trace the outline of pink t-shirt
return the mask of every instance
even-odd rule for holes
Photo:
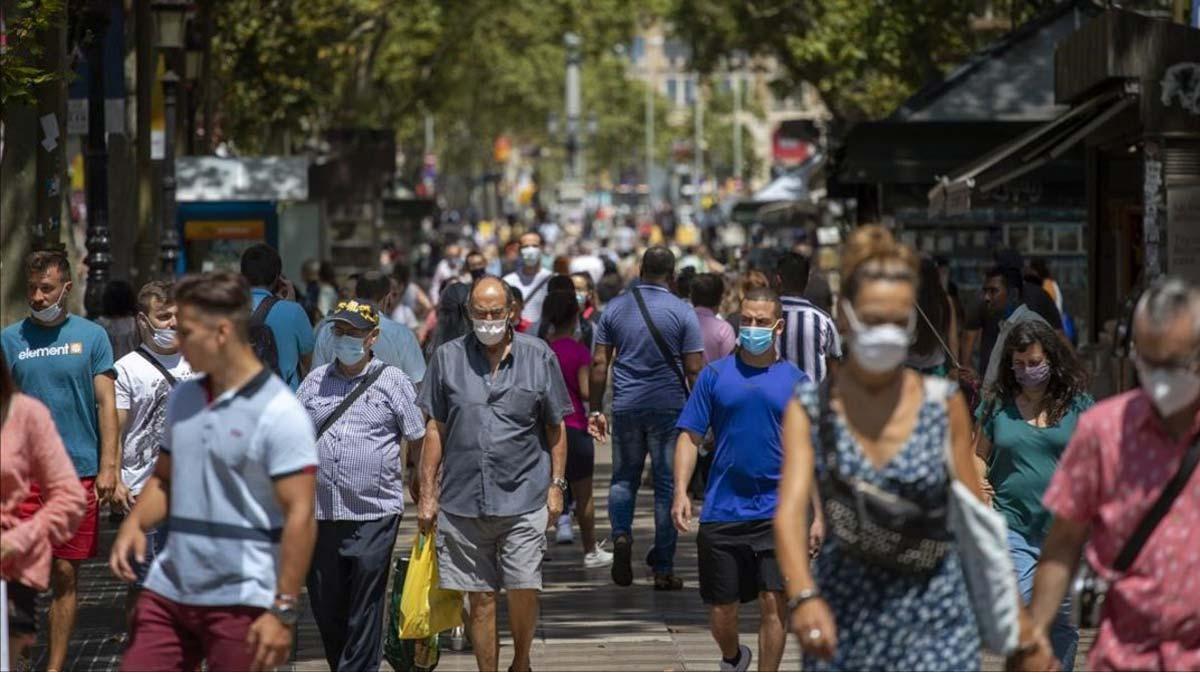
[[[704,360],[705,364],[716,361],[731,354],[736,346],[736,336],[732,327],[729,322],[716,316],[712,309],[696,306],[695,311],[700,326],[704,347]]]
[[[45,589],[49,579],[52,546],[61,545],[72,537],[84,513],[86,504],[84,491],[48,409],[37,399],[18,393],[12,396],[7,417],[0,429],[0,531],[5,545],[15,549],[15,554],[3,563],[0,574],[6,581],[15,581],[37,589]],[[40,509],[26,520],[19,520],[20,506],[29,494],[31,483],[37,482],[44,500]]]
[[[587,421],[583,404],[578,374],[580,369],[589,365],[591,357],[587,347],[574,338],[564,337],[551,342],[550,346],[558,359],[574,410],[564,421],[567,427],[583,430],[587,428]]]
[[[1200,530],[1200,471],[1194,473],[1131,567],[1121,576],[1110,568],[1120,551],[1178,469],[1181,459],[1200,431],[1200,414],[1183,441],[1170,437],[1148,398],[1140,389],[1109,398],[1082,415],[1075,432],[1044,495],[1043,502],[1055,516],[1092,526],[1085,552],[1090,565],[1110,583],[1099,632],[1089,655],[1088,670],[1200,671],[1200,546],[1195,539]]]

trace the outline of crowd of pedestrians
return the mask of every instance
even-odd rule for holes
[[[284,274],[280,253],[262,243],[246,248],[238,272],[212,272],[107,291],[111,311],[96,324],[69,311],[73,273],[64,253],[37,251],[25,263],[29,316],[1,332],[0,551],[12,654],[27,656],[40,622],[34,599],[48,590],[46,669],[63,670],[76,617],[80,563],[97,555],[101,509],[123,517],[107,562],[128,590],[123,670],[260,670],[284,665],[292,652],[305,591],[330,670],[379,670],[394,550],[407,496],[420,533],[435,544],[440,588],[463,592],[466,632],[480,670],[530,670],[548,546],[577,543],[580,569],[608,569],[615,587],[630,587],[644,568],[656,593],[686,589],[675,559],[678,546],[696,546],[699,586],[721,671],[778,670],[792,633],[807,670],[978,670],[983,647],[1002,652],[1013,670],[1073,669],[1081,627],[1098,629],[1087,665],[1091,669],[1200,670],[1200,476],[1200,287],[1172,277],[1153,281],[1131,318],[1138,388],[1094,402],[1059,288],[1045,262],[997,251],[977,306],[965,312],[940,260],[920,256],[879,226],[849,232],[832,285],[804,242],[748,268],[721,264],[698,244],[681,248],[628,232],[618,257],[607,244],[572,240],[556,228],[525,231],[492,257],[455,238],[446,243],[427,286],[398,262],[342,280],[328,263],[306,262],[297,288]],[[976,586],[979,542],[1006,561],[990,607]],[[633,521],[647,461],[653,496],[653,540],[635,542]],[[954,517],[964,498],[1004,524],[990,539]],[[758,645],[739,641],[740,605],[758,602]],[[513,654],[502,664],[497,621],[504,594]],[[597,445],[612,442],[609,485],[595,484]],[[595,506],[607,488],[607,525]]]

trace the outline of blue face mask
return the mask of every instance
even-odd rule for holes
[[[334,349],[334,354],[336,359],[346,366],[352,366],[360,362],[366,355],[365,338],[359,338],[347,335],[335,336]]]
[[[759,355],[764,353],[773,345],[775,336],[773,327],[754,327],[746,326],[739,329],[739,343],[743,349],[754,355]]]

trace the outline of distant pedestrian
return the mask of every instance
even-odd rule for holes
[[[680,590],[684,582],[673,573],[677,535],[669,514],[674,492],[673,468],[678,416],[703,365],[703,337],[694,310],[669,290],[675,267],[675,258],[669,249],[660,246],[648,249],[642,259],[640,280],[608,304],[597,331],[591,371],[589,431],[599,440],[607,439],[610,424],[602,411],[610,363],[613,375],[613,465],[609,499],[609,511],[614,549],[613,580],[619,587],[632,585],[632,523],[646,458],[651,457],[655,499],[655,539],[646,559],[655,576],[655,590]]]
[[[413,382],[419,384],[424,378],[426,366],[420,345],[414,333],[407,327],[393,320],[388,316],[391,293],[391,280],[378,271],[370,271],[360,275],[356,282],[355,295],[357,304],[375,307],[381,314],[379,318],[379,334],[373,345],[373,351],[376,357],[384,363],[397,367]],[[335,362],[338,338],[335,334],[335,322],[330,317],[318,324],[312,362],[315,367]],[[343,301],[338,307],[348,304]]]
[[[814,382],[801,384],[785,415],[783,426],[784,460],[775,525],[777,553],[786,584],[791,627],[804,653],[804,670],[979,670],[980,639],[958,551],[947,543],[951,538],[944,513],[950,497],[950,480],[959,480],[982,500],[982,483],[973,460],[970,416],[961,397],[947,380],[925,378],[902,366],[915,328],[918,269],[916,255],[881,227],[867,226],[854,230],[843,251],[841,311],[849,321],[849,357],[821,397]],[[813,558],[806,521],[815,471],[831,533],[819,555]],[[874,546],[901,539],[897,531],[915,539],[907,553],[919,550],[929,566],[903,566],[904,560],[873,556]],[[849,505],[881,491],[903,517],[883,517]],[[838,523],[852,518],[881,535],[873,541],[839,537]],[[951,461],[947,461],[947,443],[952,444]]]
[[[401,261],[396,263],[392,272],[392,276],[397,285],[398,298],[391,317],[394,321],[406,325],[421,338],[423,332],[421,328],[429,314],[434,311],[435,305],[426,292],[417,284],[412,281],[412,270],[410,266]]]
[[[116,362],[116,406],[122,441],[122,479],[128,488],[131,503],[135,502],[153,473],[164,437],[167,402],[170,393],[176,384],[193,376],[191,366],[179,351],[177,332],[177,309],[172,285],[163,281],[154,281],[143,286],[138,295],[138,319],[142,342],[137,349]],[[127,610],[131,611],[152,560],[161,551],[166,539],[166,530],[161,527],[147,531],[147,546],[145,560],[137,565],[137,576],[127,597]]]
[[[382,321],[387,320],[373,304],[351,301],[340,303],[327,321],[334,338],[334,362],[316,367],[304,380],[296,395],[319,431],[317,446],[319,464],[316,496],[317,540],[307,583],[313,613],[324,645],[325,658],[333,671],[378,671],[380,661],[388,579],[399,522],[404,509],[403,442],[416,443],[409,450],[411,460],[418,456],[425,426],[411,378],[376,355],[374,349],[382,338]]]
[[[809,260],[800,254],[789,252],[780,257],[775,274],[775,283],[778,288],[784,312],[784,328],[781,340],[781,358],[790,361],[817,383],[824,381],[833,363],[842,357],[840,342],[836,326],[829,314],[803,296],[810,276]]]
[[[338,299],[337,280],[333,265],[328,261],[319,261],[315,259],[308,259],[302,267],[304,300],[302,304],[309,312],[311,322],[315,324],[323,318],[332,310]]]
[[[724,295],[724,283],[720,276],[715,274],[701,274],[692,282],[691,299],[697,317],[704,342],[704,360],[706,364],[722,359],[732,353],[737,342],[734,331],[728,322],[717,316],[717,311]]]
[[[595,537],[595,511],[593,493],[593,482],[595,458],[594,442],[587,430],[587,417],[583,402],[587,397],[589,386],[591,353],[578,335],[580,309],[573,290],[550,290],[543,306],[542,324],[547,327],[544,338],[555,353],[573,408],[572,413],[565,418],[567,441],[566,478],[571,499],[566,500],[556,528],[558,543],[572,543],[570,515],[573,511],[580,526],[585,568],[610,567],[613,555],[601,547]]]
[[[977,412],[980,428],[975,451],[988,479],[995,508],[1003,514],[1008,524],[1008,541],[1024,601],[1029,600],[1051,516],[1042,503],[1044,493],[1077,426],[1080,416],[1093,405],[1083,369],[1068,346],[1045,323],[1032,321],[1015,326],[1004,343],[998,378]],[[1055,620],[1049,637],[1063,670],[1072,670],[1079,636],[1078,627],[1072,623],[1070,602],[1065,602]]]
[[[566,442],[564,419],[573,408],[554,353],[541,339],[513,332],[514,308],[509,287],[498,278],[487,276],[474,283],[468,304],[473,332],[442,346],[434,356],[420,394],[420,404],[430,418],[422,454],[418,519],[421,532],[431,533],[436,528],[441,588],[468,592],[470,614],[469,629],[479,671],[496,671],[499,645],[496,623],[497,592],[506,590],[514,648],[510,671],[530,670],[530,651],[537,621],[547,524],[562,512],[565,481]]]
[[[430,284],[430,300],[436,306],[439,302],[442,291],[452,283],[466,281],[463,270],[465,258],[462,246],[457,243],[450,243],[443,249],[442,256],[435,269]]]
[[[133,625],[120,668],[133,671],[197,671],[203,662],[210,671],[270,670],[287,660],[299,614],[299,592],[309,566],[316,533],[313,503],[317,460],[312,421],[286,385],[257,359],[248,340],[251,293],[244,280],[226,272],[187,276],[176,287],[178,334],[182,354],[204,377],[179,383],[168,400],[164,437],[155,470],[114,540],[109,563],[116,576],[128,582],[136,578],[134,563],[146,560],[146,532],[165,523],[171,532],[162,551],[154,560],[133,613]]]
[[[136,348],[141,341],[135,317],[137,312],[136,298],[132,287],[126,280],[111,280],[105,285],[102,297],[102,308],[101,315],[95,322],[104,329],[109,338],[113,353],[114,360],[118,360]]]
[[[112,346],[103,328],[66,310],[73,284],[67,255],[60,251],[37,251],[26,257],[27,300],[31,316],[4,329],[0,337],[15,383],[23,392],[47,405],[87,497],[87,508],[72,537],[52,549],[51,590],[47,670],[63,670],[78,608],[78,575],[81,564],[97,554],[100,504],[110,504],[119,511],[127,507],[128,491],[121,479]],[[33,483],[21,508],[21,518],[30,517],[42,507],[44,501],[37,483]]]
[[[511,286],[520,290],[523,302],[522,320],[530,325],[541,317],[542,306],[547,290],[547,284],[554,273],[542,267],[543,247],[542,235],[530,230],[519,238],[521,266],[515,271],[504,276],[503,280]]]
[[[268,327],[273,335],[278,359],[279,375],[294,392],[311,366],[314,343],[313,329],[306,312],[298,303],[284,296],[294,293],[290,283],[282,274],[282,262],[277,250],[265,244],[256,244],[243,251],[240,264],[242,274],[252,287],[252,321],[255,316]]]
[[[1132,326],[1140,388],[1103,400],[1083,415],[1042,500],[1053,516],[1038,565],[1030,606],[1037,633],[1052,636],[1059,610],[1082,558],[1108,586],[1095,641],[1089,652],[1087,670],[1170,671],[1200,671],[1200,550],[1196,539],[1200,523],[1200,407],[1200,288],[1170,276],[1156,281],[1137,303]]]
[[[916,329],[916,338],[910,349],[905,365],[927,375],[942,377],[958,376],[953,366],[958,352],[957,326],[949,296],[940,283],[936,263],[930,257],[922,257],[920,263],[918,302],[919,316]]]
[[[777,296],[766,288],[748,292],[741,306],[742,324],[738,352],[711,363],[703,370],[677,424],[681,432],[675,451],[675,493],[671,516],[679,532],[691,532],[692,505],[687,490],[704,435],[711,430],[716,437],[716,449],[709,474],[697,539],[701,596],[709,610],[710,630],[722,653],[721,671],[746,671],[751,663],[751,650],[738,641],[738,604],[759,600],[761,615],[758,646],[760,671],[778,671],[786,640],[787,617],[784,581],[776,561],[773,525],[782,460],[781,419],[798,383],[809,380],[793,363],[779,359],[775,345],[782,328],[782,309]]]
[[[47,588],[50,581],[52,550],[68,542],[86,510],[87,498],[48,409],[35,398],[20,393],[11,377],[4,353],[0,350],[0,576],[7,585],[8,606],[0,609],[8,614],[10,662],[1,664],[6,670],[17,671],[17,659],[26,659],[37,635],[37,594]],[[21,506],[35,484],[42,496],[40,509],[24,518]]]

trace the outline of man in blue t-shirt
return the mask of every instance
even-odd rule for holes
[[[313,328],[307,313],[299,303],[285,297],[277,301],[269,310],[264,322],[273,333],[278,354],[279,375],[294,393],[311,367],[315,341]],[[251,311],[253,312],[263,300],[275,294],[276,290],[285,291],[294,297],[294,289],[282,275],[282,262],[277,250],[266,244],[255,244],[244,251],[240,263],[241,273],[252,287]]]
[[[740,307],[739,349],[732,355],[714,362],[703,370],[677,424],[680,430],[675,457],[675,493],[671,516],[678,531],[689,532],[693,506],[686,490],[697,461],[697,448],[711,428],[717,441],[701,514],[698,540],[701,599],[710,607],[710,630],[722,652],[721,670],[746,671],[751,662],[751,651],[738,641],[738,605],[759,598],[761,607],[759,671],[776,671],[781,661],[787,626],[783,579],[775,558],[773,525],[783,454],[781,438],[783,414],[798,384],[809,378],[792,363],[778,358],[775,342],[783,329],[781,302],[769,289],[748,291]]]
[[[655,590],[679,590],[684,584],[672,573],[677,534],[671,523],[669,511],[673,492],[673,450],[678,432],[674,425],[687,399],[687,393],[703,366],[703,339],[697,316],[690,306],[675,296],[669,288],[675,270],[675,258],[669,249],[659,246],[648,249],[642,260],[640,281],[609,303],[595,330],[589,394],[592,413],[589,419],[589,432],[602,442],[608,435],[608,422],[602,411],[609,364],[616,353],[613,365],[613,463],[609,502],[609,515],[613,533],[614,559],[611,575],[616,585],[625,586],[632,584],[632,526],[634,507],[647,454],[651,457],[655,497],[655,542],[646,559],[653,569]],[[662,348],[653,334],[655,329],[662,338]],[[639,298],[650,318],[644,317]]]
[[[52,671],[63,670],[77,609],[76,583],[81,562],[97,555],[99,504],[110,501],[116,510],[128,506],[128,491],[121,481],[113,354],[105,329],[66,310],[72,287],[70,263],[62,251],[36,251],[26,259],[27,297],[31,316],[5,328],[0,336],[5,356],[18,388],[47,405],[87,495],[87,509],[72,539],[52,549],[51,600],[46,668]],[[20,512],[25,519],[41,508],[41,498],[36,483]]]

